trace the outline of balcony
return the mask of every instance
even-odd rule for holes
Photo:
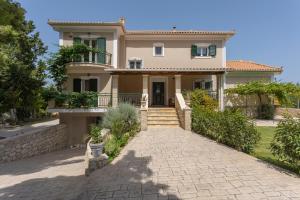
[[[88,73],[97,72],[94,70],[97,70],[107,68],[111,68],[112,60],[112,54],[110,53],[97,53],[89,52],[88,54],[82,55],[77,58],[72,62],[67,65],[68,73]]]

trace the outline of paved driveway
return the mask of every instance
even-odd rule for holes
[[[129,143],[122,152],[120,156],[109,165],[92,173],[84,193],[77,199],[148,199],[152,200],[159,199],[269,199],[300,199],[300,178],[292,175],[245,154],[216,143],[201,136],[187,132],[179,128],[153,128],[145,132],[142,132]]]
[[[68,149],[38,156],[27,159],[12,162],[8,163],[0,164],[0,200],[60,200],[71,199],[78,196],[82,191],[82,187],[87,179],[84,175],[84,170],[85,166],[84,161],[84,150],[72,149]]]

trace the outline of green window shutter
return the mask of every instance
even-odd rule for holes
[[[81,92],[81,79],[77,78],[74,78],[73,81],[73,92]]]
[[[73,44],[80,44],[81,42],[81,38],[77,37],[74,37],[73,40]]]
[[[191,56],[194,57],[197,55],[197,46],[196,45],[192,45],[191,48]]]
[[[207,48],[209,48],[209,56],[216,56],[216,45],[211,45]]]
[[[106,38],[97,38],[97,47],[100,52],[98,53],[97,58],[98,59],[97,62],[102,64],[106,64]]]

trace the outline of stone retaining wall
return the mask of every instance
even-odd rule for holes
[[[278,107],[277,109],[276,107],[276,111],[275,114],[278,115],[290,114],[292,117],[300,117],[300,109],[294,108],[286,108]]]
[[[22,134],[17,136],[0,140],[0,163],[2,163],[21,159],[53,151],[65,148],[67,145],[67,136],[66,125],[62,124],[44,128],[43,129],[33,130],[27,133]]]

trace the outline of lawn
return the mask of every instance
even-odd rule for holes
[[[258,130],[261,134],[261,139],[257,146],[256,145],[255,151],[251,154],[254,156],[260,159],[268,162],[281,167],[297,173],[297,170],[291,166],[287,163],[280,161],[272,155],[272,154],[270,150],[270,144],[273,138],[275,133],[276,127],[272,127],[260,126],[262,127],[257,127]]]

